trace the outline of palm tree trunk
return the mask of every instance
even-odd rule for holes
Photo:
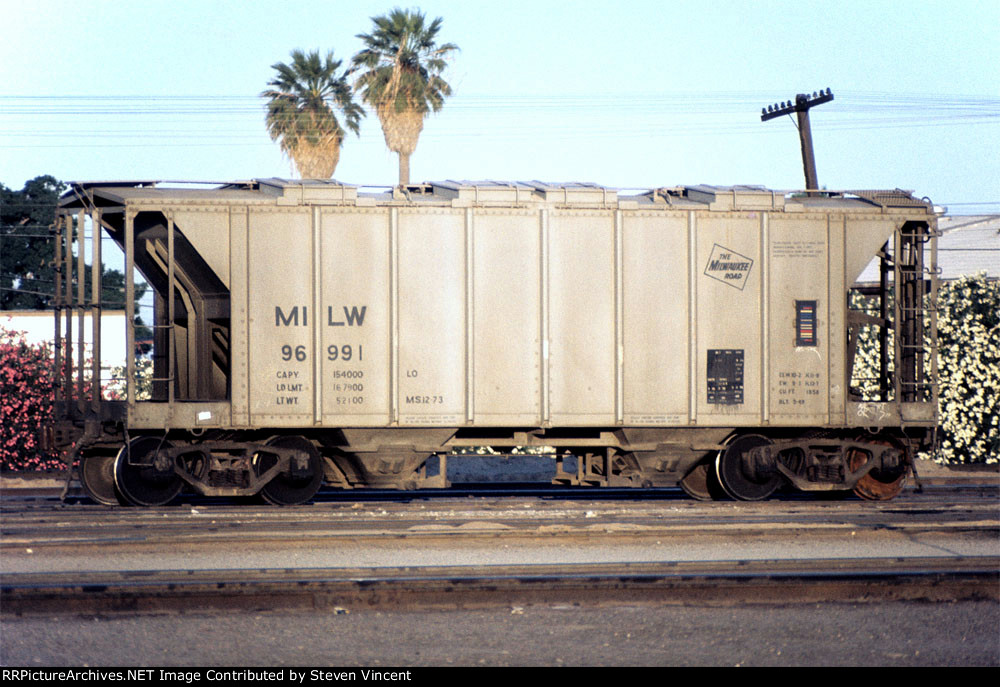
[[[410,180],[410,153],[399,152],[399,185],[404,186],[408,185]]]

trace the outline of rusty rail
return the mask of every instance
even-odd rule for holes
[[[839,559],[800,561],[777,560],[564,565],[474,566],[350,569],[162,571],[83,573],[30,573],[5,575],[0,591],[2,616],[103,615],[236,610],[338,610],[483,608],[511,605],[566,603],[589,605],[620,604],[663,604],[755,605],[828,602],[1000,600],[1000,557]]]

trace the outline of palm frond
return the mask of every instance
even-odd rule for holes
[[[267,85],[273,87],[259,94],[268,100],[265,124],[271,139],[278,142],[283,152],[292,159],[301,176],[311,176],[330,167],[326,177],[332,176],[345,134],[337,115],[339,111],[348,129],[358,135],[360,130],[360,120],[365,114],[363,108],[353,100],[353,90],[347,80],[347,71],[339,72],[343,61],[334,59],[332,50],[322,59],[318,50],[307,53],[297,49],[292,51],[291,64],[279,63],[272,65],[275,75]],[[332,165],[320,162],[324,158],[332,161]]]
[[[409,157],[415,150],[427,113],[440,110],[451,89],[442,76],[449,55],[459,49],[454,43],[436,45],[436,37],[443,23],[440,17],[427,24],[424,15],[416,10],[403,10],[396,8],[388,14],[372,18],[374,29],[370,34],[358,34],[365,47],[352,58],[348,74],[355,75],[354,90],[378,114],[387,146],[399,155],[401,186],[409,182]]]
[[[443,104],[443,98],[451,93],[450,87],[441,75],[447,65],[446,57],[459,49],[453,42],[438,46],[435,40],[442,23],[440,16],[426,25],[424,15],[418,11],[395,9],[387,15],[372,18],[376,30],[369,34],[357,34],[366,46],[353,57],[350,73],[359,73],[355,81],[355,91],[360,92],[362,99],[377,110],[391,105],[393,111],[414,110],[420,112],[438,111]]]

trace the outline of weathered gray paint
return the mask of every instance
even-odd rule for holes
[[[170,416],[171,426],[382,428],[429,427],[692,427],[880,425],[898,422],[901,411],[912,421],[933,422],[930,404],[860,404],[847,401],[845,363],[846,291],[878,248],[907,220],[936,221],[926,206],[895,208],[851,198],[801,198],[752,187],[692,187],[681,193],[627,197],[600,186],[442,183],[402,201],[337,185],[266,180],[256,189],[236,188],[205,192],[128,188],[94,189],[105,202],[124,206],[127,244],[137,212],[164,212],[230,291],[230,401],[186,402]],[[709,350],[743,351],[743,403],[710,404],[705,376]],[[795,300],[817,301],[817,347],[795,347]],[[167,410],[160,404],[135,403],[130,392],[130,425],[162,428]],[[715,263],[744,266],[729,272],[710,268]],[[127,245],[127,270],[133,263],[132,244]]]

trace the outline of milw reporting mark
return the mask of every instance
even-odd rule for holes
[[[338,312],[335,316],[334,306],[327,306],[327,326],[362,326],[366,315],[367,305],[359,306],[342,306],[344,315],[340,320]],[[280,306],[275,306],[275,327],[288,326],[294,327],[299,326],[308,327],[308,306],[293,306],[287,315]]]

